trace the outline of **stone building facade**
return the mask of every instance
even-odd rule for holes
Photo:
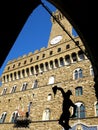
[[[63,15],[57,10],[54,14],[58,20],[62,23],[68,32],[76,42],[77,45],[73,42],[71,38],[67,35],[53,18],[51,18],[52,26],[49,40],[47,48],[42,48],[39,50],[37,50],[33,53],[31,52],[28,54],[8,62],[6,66],[2,75],[2,85],[0,88],[0,130],[13,130],[17,129],[46,130],[64,130],[58,123],[59,118],[62,112],[62,102],[63,100],[60,91],[58,91],[54,98],[54,95],[52,89],[55,85],[56,86],[62,87],[64,91],[71,90],[73,94],[71,97],[72,100],[77,106],[76,118],[71,118],[69,122],[73,130],[79,130],[90,129],[97,130],[98,124],[98,103],[95,95],[95,91],[93,86],[94,84],[93,78],[94,78],[93,70],[90,62],[88,58],[84,55],[85,49],[81,40],[78,36],[72,36],[72,29],[73,29],[71,25]],[[15,117],[19,116],[20,118],[24,118],[25,114],[28,110],[30,107],[30,115],[31,123],[29,124],[29,128],[14,128],[14,121]],[[72,114],[72,108],[70,108]],[[30,105],[31,101],[33,103]]]

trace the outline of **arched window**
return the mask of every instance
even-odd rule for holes
[[[49,80],[48,84],[54,84],[54,76],[51,76],[49,79]]]
[[[40,73],[39,72],[39,66],[37,64],[35,67],[36,74]]]
[[[30,58],[30,62],[34,61],[33,60],[33,58]]]
[[[78,70],[79,74],[79,78],[82,78],[83,77],[82,73],[82,69],[80,69]]]
[[[2,92],[2,95],[5,95],[7,91],[7,88],[4,88]]]
[[[60,66],[64,66],[64,61],[62,57],[58,60],[60,60]]]
[[[53,61],[50,61],[50,69],[53,69]]]
[[[65,65],[69,65],[71,62],[70,57],[71,56],[67,55],[65,57]]]
[[[61,52],[61,48],[58,48],[57,52]]]
[[[38,86],[38,82],[39,81],[35,80],[32,86],[32,88],[37,88]]]
[[[66,49],[69,49],[70,47],[70,45],[68,43],[66,46]]]
[[[39,58],[39,56],[37,56],[36,59],[37,61]]]
[[[16,91],[16,87],[18,86],[14,85],[11,90],[11,93],[14,93]]]
[[[7,113],[5,112],[3,112],[0,119],[0,123],[4,123]]]
[[[26,68],[26,73],[29,77],[29,68]]]
[[[83,103],[79,102],[75,103],[76,107],[77,105],[76,113],[76,117],[79,118],[85,118],[85,107]]]
[[[74,72],[74,79],[78,79],[78,71],[76,69]]]
[[[21,90],[24,91],[27,89],[27,85],[29,85],[27,83],[23,83],[22,88]]]
[[[3,79],[5,83],[5,76],[3,76]]]
[[[44,66],[42,62],[40,65],[40,72],[44,72]]]
[[[22,64],[19,62],[18,65],[19,66]]]
[[[79,51],[78,53],[79,59],[80,61],[85,59],[83,51]]]
[[[46,70],[49,70],[49,67],[48,62],[45,62],[45,66]]]
[[[10,75],[10,79],[12,80],[12,72]]]
[[[59,59],[55,59],[54,63],[55,61],[55,67],[59,67],[58,60]]]
[[[18,79],[20,79],[20,71],[18,71]]]
[[[32,76],[34,73],[34,68],[32,66],[31,69],[30,68],[31,71]]]
[[[10,66],[8,66],[8,70],[10,70]]]
[[[82,78],[83,76],[83,74],[82,69],[78,68],[79,69],[74,70],[73,76],[73,80],[74,79]]]
[[[14,72],[14,79],[16,79],[16,72]]]
[[[80,118],[85,118],[85,106],[82,104],[81,103],[80,110]]]
[[[50,118],[50,109],[48,108],[46,108],[43,113],[42,121],[43,120],[49,120]]]
[[[81,86],[79,86],[75,88],[75,95],[77,96],[81,96],[83,94],[83,90]]]
[[[28,62],[25,60],[24,63],[25,64]]]
[[[73,62],[76,62],[77,60],[77,58],[76,53],[72,53],[72,56],[71,54]]]
[[[9,75],[7,75],[7,81],[9,81]]]
[[[53,53],[53,51],[50,51],[50,55],[54,54]]]
[[[42,58],[45,58],[45,54],[44,55],[43,53]]]
[[[23,68],[22,73],[22,77],[25,77],[25,70]]]
[[[18,112],[16,111],[12,113],[11,122],[14,123],[18,116]]]
[[[13,64],[12,68],[15,68],[15,64]]]

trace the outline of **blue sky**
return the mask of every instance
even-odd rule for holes
[[[49,35],[50,35],[51,27],[52,24],[50,18],[51,17],[49,13],[41,6],[43,5],[39,5],[31,14],[28,18],[26,22],[21,31],[16,39],[15,43],[14,44],[2,66],[0,69],[0,76],[1,76],[4,69],[6,65],[9,60],[17,59],[19,57],[29,53],[30,52],[34,52],[36,50],[40,50],[40,48],[45,47],[47,47],[48,43]],[[44,2],[44,3],[51,11],[55,11],[57,9],[54,6],[47,2],[48,1],[43,0],[42,2]]]
[[[13,46],[5,60],[1,68],[0,69],[0,76],[1,76],[6,65],[9,60],[17,59],[17,58],[26,54],[28,55],[30,51],[31,52],[33,53],[35,50],[39,50],[43,47],[47,47],[50,34],[52,24],[50,18],[51,17],[49,13],[41,6],[43,5],[39,5],[31,14],[28,18],[26,22],[21,31],[16,39],[16,40]],[[55,12],[56,8],[51,4],[46,1],[47,0],[42,0],[42,1],[51,11]]]

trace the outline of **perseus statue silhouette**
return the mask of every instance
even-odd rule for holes
[[[75,116],[76,110],[76,106],[72,101],[70,98],[70,97],[72,94],[71,90],[69,90],[66,92],[60,87],[55,86],[52,88],[54,95],[55,96],[57,92],[57,90],[61,91],[63,99],[62,109],[62,113],[59,119],[59,123],[65,130],[69,130],[71,127],[69,124],[69,119],[72,118],[77,117]],[[69,110],[70,107],[73,107],[73,112],[72,117],[70,111]]]

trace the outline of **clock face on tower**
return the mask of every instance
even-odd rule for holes
[[[51,46],[52,45],[56,44],[62,40],[62,36],[60,35],[59,35],[55,37],[50,41]]]

